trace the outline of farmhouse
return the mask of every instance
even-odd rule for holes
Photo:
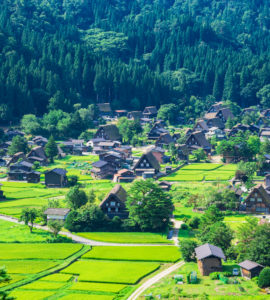
[[[8,180],[19,181],[26,181],[30,183],[36,183],[40,181],[40,173],[32,170],[33,164],[30,163],[26,161],[21,161],[11,165],[9,169],[8,176]]]
[[[110,116],[112,115],[112,111],[111,108],[110,103],[98,103],[97,106],[99,111],[99,115],[102,116]]]
[[[174,144],[175,142],[171,135],[168,133],[164,133],[162,134],[161,134],[157,140],[155,145],[159,147],[168,146],[171,144]]]
[[[198,120],[193,129],[195,131],[201,131],[205,133],[208,132],[209,129],[205,121],[203,120]]]
[[[157,117],[157,115],[158,112],[156,106],[148,106],[150,107],[145,107],[144,111],[143,112],[143,117],[146,118],[150,118],[148,119],[155,118]]]
[[[128,112],[127,117],[129,119],[135,121],[139,121],[142,117],[143,116],[141,111],[130,111],[132,112]]]
[[[118,183],[123,182],[133,182],[131,181],[135,180],[136,176],[135,176],[133,171],[131,170],[125,169],[121,169],[123,170],[119,170],[114,176],[114,177],[113,181]]]
[[[159,173],[160,167],[159,163],[151,151],[144,154],[143,154],[133,168],[137,176],[141,176],[146,172],[152,172],[155,174]]]
[[[260,276],[259,275],[261,271],[261,270],[265,267],[255,262],[248,260],[242,261],[244,262],[239,263],[239,265],[241,268],[241,273],[242,277],[249,278],[247,279],[251,279],[254,277]]]
[[[47,221],[53,220],[60,221],[64,222],[68,215],[70,211],[70,209],[62,208],[48,208],[48,209],[44,211],[44,213],[47,217]]]
[[[215,127],[216,127],[223,130],[225,127],[224,123],[219,119],[221,118],[215,117],[208,117],[210,118],[205,118],[205,122],[208,128]]]
[[[92,165],[91,176],[95,179],[108,179],[112,178],[116,171],[116,168],[109,162],[101,160],[98,161],[93,163]]]
[[[270,209],[270,196],[267,192],[262,184],[258,184],[260,185],[255,186],[249,194],[247,198],[245,199],[244,203],[246,207],[246,212],[253,213],[269,213]]]
[[[217,112],[224,107],[224,102],[220,101],[221,102],[217,102],[212,105],[207,112],[208,113],[213,113]]]
[[[155,122],[153,126],[149,132],[148,135],[148,139],[153,140],[158,140],[161,135],[167,133],[169,133],[168,130],[165,129],[163,123],[160,121],[156,121],[158,122]]]
[[[230,117],[231,120],[232,118],[233,120],[234,116],[230,109],[228,108],[224,108],[220,109],[216,114],[216,117],[220,118],[223,123],[226,123]]]
[[[67,186],[68,182],[66,174],[67,174],[67,171],[64,169],[58,168],[54,168],[56,169],[49,170],[45,172],[45,183],[47,187],[63,187]]]
[[[34,147],[27,156],[27,159],[32,163],[34,163],[36,161],[40,163],[42,165],[47,165],[48,161],[43,147],[41,146],[36,146],[38,147]]]
[[[112,218],[116,216],[120,217],[120,218],[124,219],[128,217],[128,212],[125,205],[127,197],[127,194],[125,190],[121,185],[117,184],[109,193],[100,204],[100,207],[104,213],[108,215],[108,217]]]
[[[195,247],[196,258],[197,256],[198,266],[199,270],[202,275],[203,276],[207,276],[211,273],[214,272],[218,272],[222,271],[222,259],[226,261],[226,258],[221,248],[218,247],[207,243],[203,245],[196,248]]]
[[[189,150],[187,146],[188,145],[183,144],[182,145],[178,145],[177,148],[177,156],[179,160],[189,161]]]
[[[12,164],[16,163],[19,159],[21,159],[25,161],[27,160],[27,159],[24,153],[22,152],[17,152],[19,153],[14,154],[10,160],[9,161],[7,165],[8,167]]]
[[[109,124],[111,125],[101,125],[97,131],[94,137],[95,138],[102,138],[106,140],[115,141],[121,141],[121,136],[119,132],[118,127],[115,125]]]
[[[105,161],[109,163],[116,168],[120,168],[123,161],[121,154],[117,152],[113,151],[109,151],[99,155],[100,160],[101,160]]]
[[[43,147],[47,144],[48,140],[47,138],[41,136],[37,136],[33,138],[32,141],[33,143],[39,146],[42,146]]]
[[[8,140],[11,141],[12,141],[12,140],[15,136],[19,136],[24,137],[25,133],[18,130],[8,129],[5,132],[5,134]]]
[[[126,117],[127,117],[127,112],[128,114],[127,110],[115,110],[115,114],[117,118]]]
[[[211,150],[211,145],[205,137],[204,133],[200,131],[195,131],[197,132],[194,132],[188,137],[186,141],[186,145],[190,148],[192,148],[192,146],[195,146],[197,148],[203,148],[205,151],[210,152]]]

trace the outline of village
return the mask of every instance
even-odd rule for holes
[[[40,293],[41,297],[36,299],[63,299],[71,299],[75,294],[69,293],[69,287],[65,287],[60,294],[53,288],[35,288],[33,284],[41,281],[44,276],[69,275],[67,282],[82,285],[76,289],[78,294],[85,292],[90,299],[156,299],[183,297],[192,299],[202,297],[205,292],[202,286],[207,283],[214,290],[200,299],[223,299],[226,295],[246,299],[247,295],[260,299],[266,299],[270,284],[264,282],[269,274],[270,259],[269,255],[270,197],[270,110],[264,110],[259,107],[252,107],[237,111],[229,102],[215,102],[197,120],[178,118],[177,125],[171,125],[163,112],[155,106],[146,107],[143,111],[112,110],[110,103],[97,104],[98,117],[94,127],[87,131],[88,138],[79,137],[59,140],[52,135],[48,136],[25,133],[23,126],[14,126],[3,130],[0,147],[0,179],[1,185],[0,198],[0,225],[10,231],[11,237],[4,233],[2,243],[10,244],[12,254],[13,243],[49,242],[40,237],[22,239],[8,224],[15,223],[23,228],[29,226],[31,232],[44,232],[52,245],[66,245],[73,241],[84,245],[79,256],[62,272],[57,269],[40,276],[45,269],[36,269],[34,279],[23,275],[26,271],[11,271],[16,268],[6,261],[12,256],[1,257],[0,265],[6,266],[11,278],[0,284],[0,293],[9,292],[20,300],[29,284],[28,293]],[[88,267],[98,270],[98,259],[103,262],[124,261],[147,261],[138,274],[132,279],[111,280],[119,275],[112,273],[110,281],[98,273],[96,277],[85,272],[89,265],[81,266],[75,264],[94,263]],[[152,286],[145,285],[140,294],[136,294],[138,283],[147,276],[158,276],[158,269],[166,262],[170,268],[181,261],[185,263],[157,280]],[[105,286],[99,290],[91,289],[91,282],[102,284],[119,284],[119,289],[113,289],[108,294]],[[102,249],[111,246],[121,248],[118,256],[111,258]],[[158,245],[161,249],[158,255],[153,249],[154,260],[148,252],[151,245]],[[198,285],[198,293],[193,292],[190,284]],[[139,251],[136,259],[131,254],[136,247]],[[67,259],[70,254],[58,259]],[[217,287],[222,283],[222,291]]]

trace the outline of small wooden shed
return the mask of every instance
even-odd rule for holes
[[[241,268],[241,273],[242,277],[246,277],[246,278],[250,279],[254,277],[259,276],[260,273],[264,267],[264,266],[261,265],[255,262],[248,260],[242,261],[244,262],[239,263],[239,265]]]

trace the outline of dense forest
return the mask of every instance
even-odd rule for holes
[[[270,106],[270,8],[268,0],[84,0],[2,0],[0,6],[0,120],[2,124],[18,120],[26,113],[31,113],[41,116],[49,110],[62,110],[70,113],[78,102],[84,107],[97,102],[111,102],[114,108],[141,109],[147,105],[161,105],[167,103],[175,103],[183,114],[195,117],[208,105],[216,100],[231,100],[243,107],[260,104],[261,99],[265,107]]]

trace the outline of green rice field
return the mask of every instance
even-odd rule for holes
[[[70,289],[70,290],[87,291],[95,291],[93,292],[103,291],[115,293],[119,292],[125,288],[126,286],[127,285],[119,284],[102,283],[88,282],[76,282]]]
[[[227,165],[208,163],[196,163],[185,166],[176,172],[166,177],[161,178],[160,180],[175,181],[225,181],[229,180],[233,178],[237,167],[237,165]]]
[[[167,235],[165,234],[154,233],[138,232],[84,232],[80,233],[76,233],[77,235],[93,240],[105,242],[120,243],[124,243],[145,244],[158,244],[163,243],[168,244],[172,243],[171,241],[167,240]]]
[[[170,262],[174,262],[180,259],[180,253],[178,248],[173,246],[166,246],[152,247],[146,246],[132,247],[126,246],[128,247],[118,246],[120,247],[110,246],[99,246],[94,248],[89,252],[84,255],[83,258],[113,260],[119,260],[142,261],[149,261]]]

